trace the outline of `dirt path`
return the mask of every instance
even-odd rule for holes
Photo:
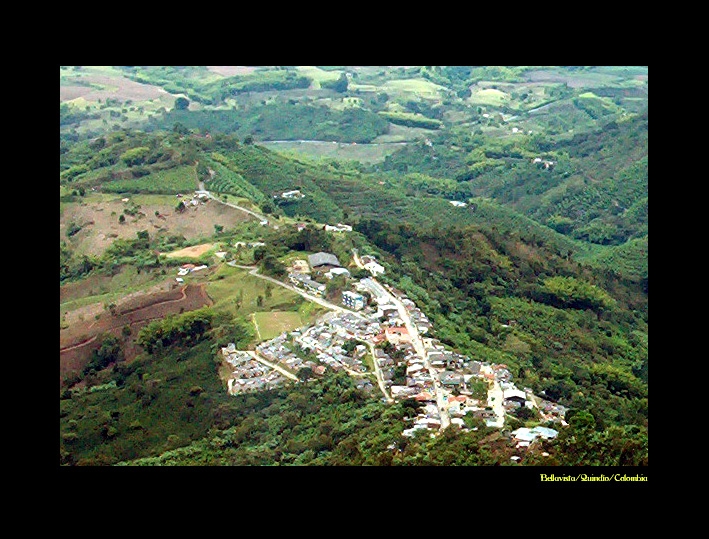
[[[199,190],[207,193],[209,198],[229,207],[239,210],[248,214],[262,221],[268,221],[268,218],[263,215],[257,213],[241,206],[226,202],[213,195],[213,194],[205,189],[204,182],[199,182]]]
[[[255,328],[259,341],[261,341],[263,340],[261,335],[260,332],[258,324],[255,317],[255,313],[251,313],[251,318]]]

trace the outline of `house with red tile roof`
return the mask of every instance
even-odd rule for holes
[[[386,327],[385,330],[385,336],[388,341],[393,345],[397,345],[401,342],[410,342],[410,336],[407,329],[404,327]]]

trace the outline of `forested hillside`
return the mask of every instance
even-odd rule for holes
[[[400,174],[421,173],[444,180],[455,180],[447,183],[450,195],[462,199],[481,196],[509,206],[562,233],[578,239],[604,245],[619,245],[630,239],[639,238],[647,234],[648,157],[647,152],[648,117],[646,113],[623,122],[608,124],[596,132],[577,135],[569,139],[550,143],[538,137],[491,142],[484,136],[459,135],[452,137],[448,134],[433,139],[433,145],[410,145],[387,157],[384,163],[373,166],[374,170],[396,172]]]

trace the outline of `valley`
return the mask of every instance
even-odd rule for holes
[[[647,280],[647,66],[62,66],[60,78],[60,465],[286,465],[647,466]]]

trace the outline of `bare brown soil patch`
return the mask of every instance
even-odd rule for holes
[[[99,347],[98,336],[105,333],[113,335],[122,339],[122,329],[128,325],[132,332],[124,347],[127,362],[134,359],[141,349],[135,344],[138,331],[153,320],[161,319],[169,315],[190,311],[213,303],[207,294],[203,284],[189,284],[184,286],[148,294],[136,295],[121,303],[116,309],[114,314],[105,311],[95,319],[74,322],[66,329],[60,331],[60,381],[77,372],[85,366],[94,350]]]
[[[176,203],[141,203],[140,213],[135,216],[127,216],[123,225],[117,221],[126,206],[118,195],[114,201],[91,201],[67,205],[60,219],[60,240],[68,241],[76,252],[83,254],[100,255],[118,238],[135,239],[138,231],[147,230],[152,238],[161,235],[182,235],[188,240],[208,236],[214,233],[214,224],[221,225],[227,230],[243,222],[254,218],[246,213],[213,201],[194,207],[190,207],[183,213],[174,212]],[[84,228],[69,239],[66,234],[71,221]],[[160,217],[154,215],[157,210]]]
[[[215,246],[211,243],[198,245],[187,247],[179,250],[167,253],[163,253],[167,258],[188,257],[192,257],[197,258],[208,251]]]
[[[73,99],[80,96],[89,101],[97,101],[100,99],[104,101],[109,98],[121,101],[129,100],[138,101],[145,101],[160,98],[168,93],[160,87],[137,82],[124,77],[115,77],[103,75],[84,75],[79,80],[83,83],[99,85],[101,87],[83,87],[87,91],[73,97],[68,97],[65,99]],[[67,96],[77,93],[78,86],[71,85],[71,79],[69,79],[67,85],[60,85],[60,100],[65,100],[62,96],[62,88],[68,88]]]
[[[92,88],[83,86],[67,85],[60,85],[60,101],[67,101],[75,99],[81,97],[85,96],[94,91]]]

